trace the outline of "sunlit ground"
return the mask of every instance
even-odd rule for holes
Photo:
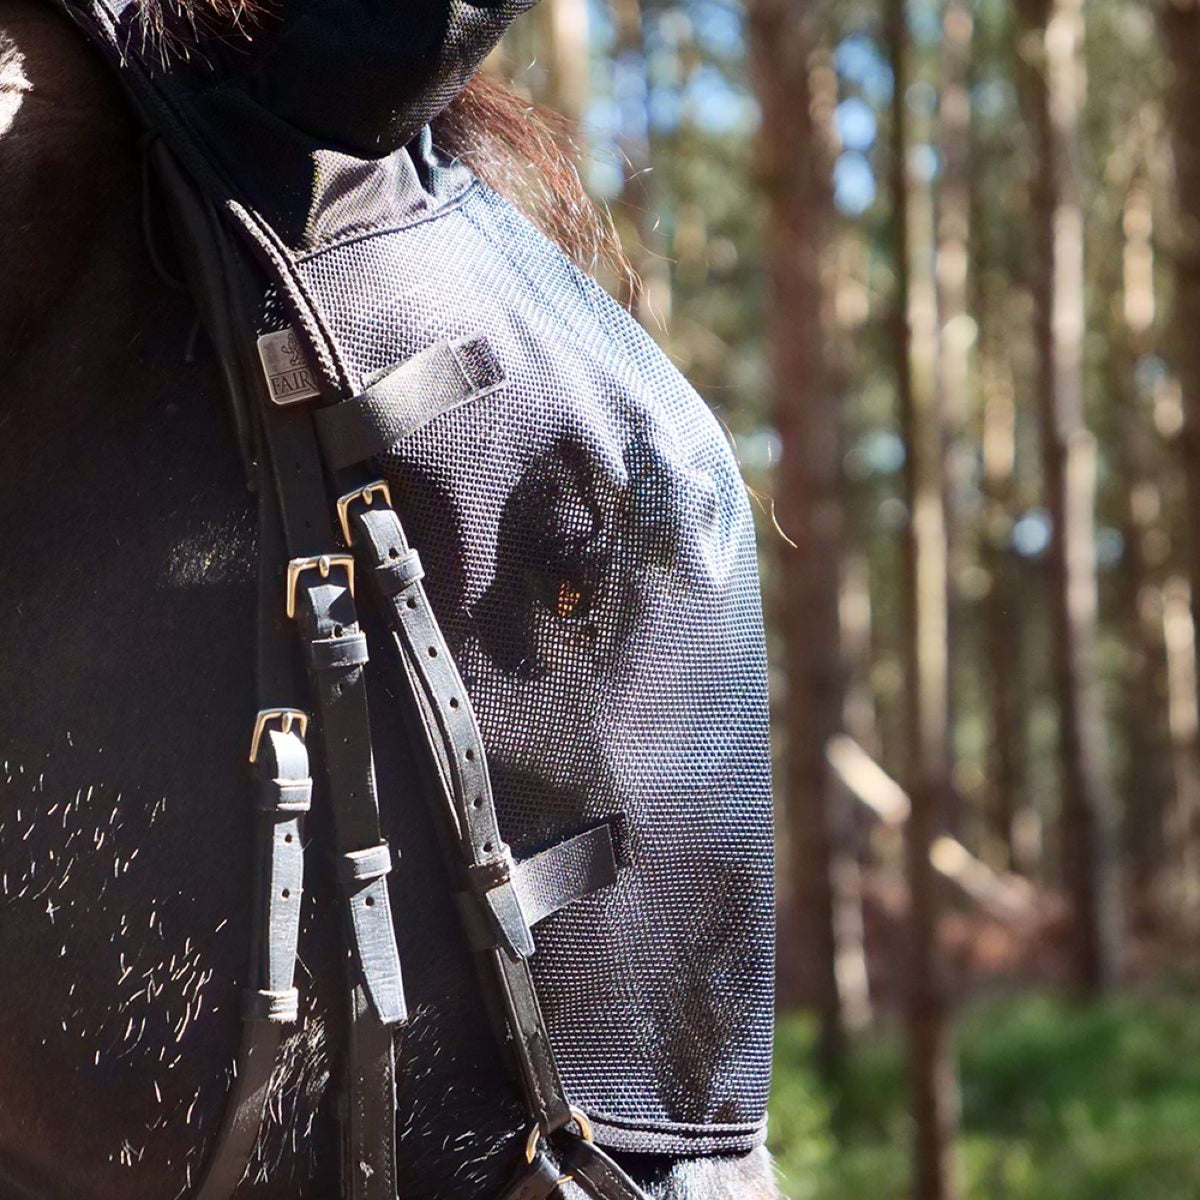
[[[1036,996],[981,1003],[967,1010],[961,1022],[963,1137],[960,1159],[966,1200],[1192,1200],[1200,1197],[1200,986],[1193,984],[1167,992],[1119,998],[1095,1007],[1075,1008],[1063,1001]],[[908,1200],[908,1127],[900,1043],[894,1030],[869,1036],[856,1048],[836,1119],[830,1094],[817,1083],[810,1064],[812,1025],[801,1018],[784,1018],[779,1026],[770,1138],[790,1200]],[[841,1139],[832,1130],[840,1122]]]

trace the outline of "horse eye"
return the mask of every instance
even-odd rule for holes
[[[571,579],[562,579],[559,584],[554,606],[555,615],[561,619],[567,619],[580,615],[586,607],[584,603],[585,597],[583,587]]]

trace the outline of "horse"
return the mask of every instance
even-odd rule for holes
[[[0,0],[0,569],[10,620],[0,643],[0,1154],[0,1198],[95,1200],[132,1196],[183,1200],[194,1191],[221,1121],[239,1036],[238,992],[247,947],[252,863],[245,802],[246,709],[253,691],[256,518],[222,397],[219,362],[197,330],[193,302],[175,278],[137,124],[111,75],[61,14],[34,0]],[[405,853],[391,886],[411,1017],[396,1036],[398,1168],[406,1197],[491,1197],[511,1173],[525,1130],[517,1095],[494,1043],[429,817],[420,805],[385,805],[385,835]],[[344,1046],[338,978],[344,954],[333,922],[319,918],[337,893],[331,865],[317,855],[309,865],[299,959],[302,1017],[285,1041],[251,1167],[236,1194],[261,1200],[334,1196],[338,1169],[336,1066]],[[766,1149],[717,1156],[615,1155],[654,1200],[770,1200],[778,1195]],[[479,85],[445,118],[445,138],[485,147],[524,124]],[[411,749],[388,714],[386,675],[371,683],[374,745],[381,777],[412,775]],[[319,842],[330,819],[314,808],[308,836]]]

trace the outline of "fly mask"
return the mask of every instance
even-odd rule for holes
[[[303,815],[314,793],[333,811],[342,886],[342,922],[351,953],[343,1195],[395,1200],[392,1030],[406,1015],[387,881],[395,857],[379,836],[379,807],[425,799],[442,833],[464,923],[531,1126],[525,1161],[508,1194],[536,1200],[570,1176],[592,1196],[632,1199],[640,1192],[601,1148],[678,1155],[744,1151],[762,1142],[769,1071],[773,959],[771,812],[764,644],[751,510],[727,441],[712,414],[640,327],[506,202],[434,146],[428,127],[524,4],[401,3],[295,0],[248,35],[199,35],[185,58],[147,41],[134,0],[66,0],[66,9],[107,57],[151,132],[193,291],[229,384],[231,407],[260,504],[259,700],[252,756],[258,772],[256,927],[238,1079],[200,1197],[218,1200],[238,1183],[261,1116],[280,1026],[295,1018],[294,963]],[[391,670],[426,771],[420,783],[375,777],[362,678],[367,670]],[[363,622],[387,626],[396,661],[369,664]],[[326,776],[313,785],[306,745],[320,735]]]

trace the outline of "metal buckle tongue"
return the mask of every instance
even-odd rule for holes
[[[381,496],[387,507],[393,507],[388,483],[382,479],[374,481],[339,498],[336,503],[337,512],[345,543],[348,547],[353,541],[349,510],[354,501],[361,500],[367,508],[372,506],[376,495]]]
[[[352,555],[332,555],[326,554],[304,558],[297,558],[290,560],[287,567],[286,612],[289,619],[294,619],[296,614],[296,591],[298,579],[303,572],[314,569],[318,570],[322,578],[328,578],[332,566],[344,567],[348,576],[348,589],[352,598],[355,594],[355,561]]]

